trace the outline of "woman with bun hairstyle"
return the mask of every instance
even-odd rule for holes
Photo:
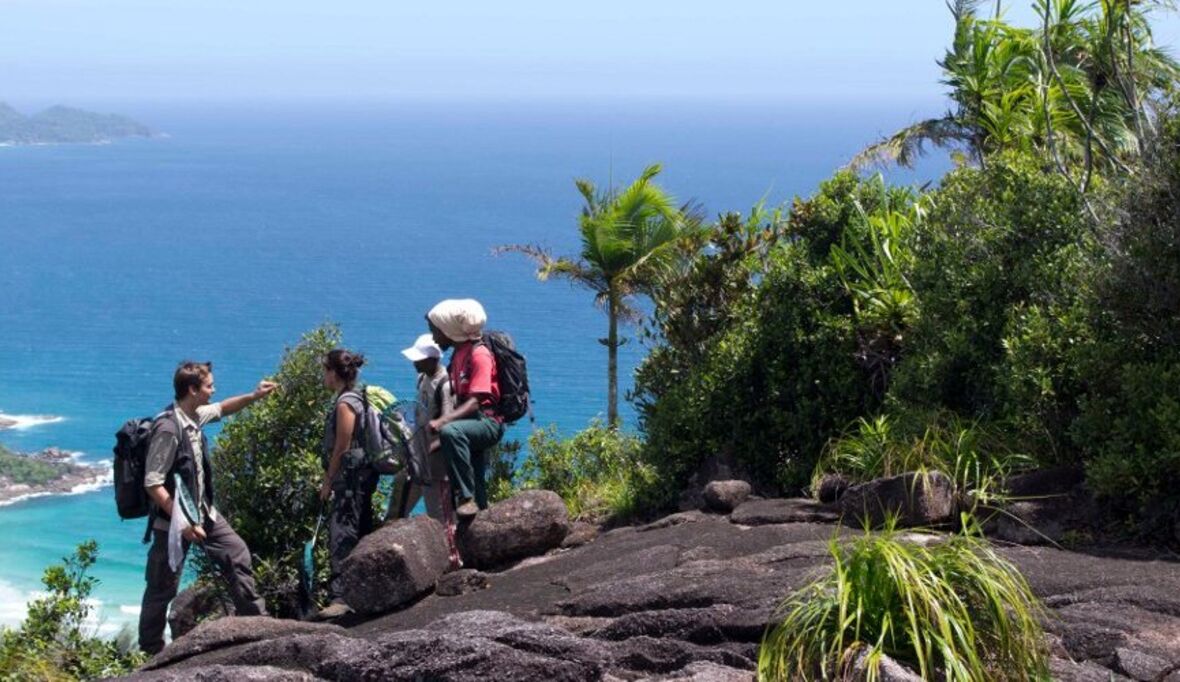
[[[323,384],[335,394],[334,406],[327,416],[323,445],[325,473],[319,492],[321,501],[331,500],[331,514],[329,520],[329,542],[331,577],[329,584],[330,604],[318,613],[320,619],[337,618],[353,610],[344,602],[341,569],[344,560],[363,536],[372,530],[372,499],[378,476],[368,463],[361,439],[360,426],[364,408],[363,398],[356,387],[359,370],[366,362],[362,355],[342,349],[334,349],[326,355],[323,362]]]

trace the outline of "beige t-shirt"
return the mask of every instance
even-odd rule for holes
[[[190,442],[195,459],[197,490],[194,491],[205,514],[211,520],[216,520],[217,516],[216,510],[205,502],[204,493],[204,463],[201,428],[206,425],[220,420],[222,415],[220,402],[198,407],[196,421],[191,417],[176,403],[173,407],[181,429]],[[151,440],[145,464],[145,488],[163,485],[173,465],[178,447],[178,441],[173,435],[162,431],[156,431]],[[167,519],[157,518],[152,527],[158,530],[168,530],[169,525]]]

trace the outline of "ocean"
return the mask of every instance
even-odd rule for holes
[[[321,102],[191,104],[123,103],[111,109],[138,119],[169,136],[99,146],[0,147],[0,414],[29,416],[18,429],[0,431],[0,443],[25,452],[52,446],[79,452],[83,462],[109,462],[114,432],[127,418],[152,414],[169,402],[171,373],[180,359],[213,360],[219,398],[245,392],[275,367],[283,348],[323,321],[339,322],[347,346],[368,355],[364,378],[411,395],[414,373],[398,352],[424,331],[423,315],[438,299],[475,296],[485,304],[491,327],[509,330],[528,357],[538,425],[553,424],[568,434],[605,413],[606,319],[587,292],[559,282],[538,283],[528,260],[514,255],[492,256],[495,245],[536,242],[560,254],[578,252],[576,177],[589,177],[601,185],[629,181],[651,161],[665,164],[658,181],[680,199],[699,201],[711,216],[727,211],[747,212],[759,200],[772,207],[809,193],[862,146],[918,117],[939,112],[938,102],[713,103],[667,102],[442,102],[329,104]],[[18,623],[44,569],[90,537],[99,542],[96,629],[106,635],[135,620],[143,585],[142,521],[120,522],[109,487],[70,495],[31,499],[0,508],[0,625]],[[625,390],[645,348],[637,340],[621,348],[621,383]],[[945,160],[917,173],[895,173],[892,179],[905,182],[936,176]],[[634,410],[623,404],[625,424],[636,427]],[[509,437],[525,439],[529,426],[510,429]]]

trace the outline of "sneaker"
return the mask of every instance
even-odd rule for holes
[[[353,612],[352,608],[342,601],[334,601],[319,611],[316,615],[316,620],[329,620],[338,618]]]
[[[457,516],[462,520],[469,520],[475,517],[478,513],[479,509],[474,500],[470,498],[461,502],[457,508],[456,511]]]

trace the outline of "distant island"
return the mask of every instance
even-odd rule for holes
[[[128,137],[150,137],[155,134],[150,128],[129,118],[113,114],[101,114],[64,106],[55,106],[30,116],[26,116],[0,101],[0,146],[52,144],[101,144]]]
[[[7,505],[25,498],[54,494],[68,494],[96,488],[106,483],[110,476],[108,469],[75,463],[73,454],[52,447],[36,454],[21,454],[0,446],[0,505]]]

